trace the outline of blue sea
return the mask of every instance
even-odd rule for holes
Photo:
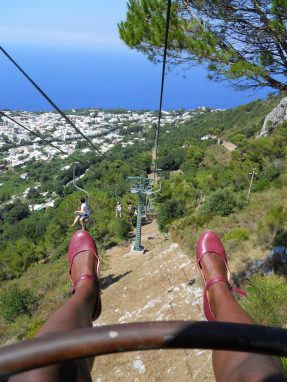
[[[155,65],[148,61],[144,55],[124,47],[112,49],[97,49],[73,47],[56,47],[52,45],[41,46],[36,44],[27,46],[19,45],[2,46],[48,95],[61,109],[80,108],[102,108],[147,109],[156,110],[159,106],[160,85],[161,77],[161,65]],[[230,108],[259,98],[263,98],[272,90],[268,89],[255,93],[249,92],[236,92],[226,83],[216,83],[208,80],[206,71],[200,67],[194,67],[184,72],[178,67],[166,72],[163,108],[169,110],[182,108],[189,109],[204,106],[215,108]],[[27,110],[35,111],[52,109],[47,102],[32,86],[4,55],[0,51],[0,109]]]

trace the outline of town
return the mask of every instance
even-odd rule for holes
[[[55,112],[6,111],[5,114],[28,129],[27,130],[5,117],[0,117],[1,136],[0,151],[4,154],[2,158],[1,169],[8,168],[21,167],[31,160],[38,161],[49,161],[56,156],[64,158],[73,153],[79,147],[83,155],[92,149],[87,145],[77,145],[83,138],[65,121],[63,117]],[[137,111],[119,110],[105,111],[97,109],[72,109],[67,114],[68,118],[78,127],[84,135],[90,138],[93,144],[97,145],[102,153],[107,152],[117,143],[124,147],[132,145],[137,141],[145,141],[144,137],[137,133],[137,126],[146,129],[150,129],[158,123],[158,113],[154,111]],[[186,122],[197,115],[218,110],[212,110],[204,107],[193,110],[162,111],[161,126],[171,128]],[[49,141],[53,145],[49,145],[40,138],[40,136]],[[63,150],[66,154],[58,152]],[[170,130],[165,130],[167,134]]]

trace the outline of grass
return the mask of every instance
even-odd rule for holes
[[[50,314],[68,298],[70,285],[67,275],[68,270],[66,256],[64,256],[54,263],[40,264],[31,266],[27,272],[22,277],[17,280],[13,281],[20,289],[30,288],[39,299],[39,305],[37,311],[30,317],[23,315],[17,318],[17,320],[10,325],[6,325],[4,321],[0,321],[0,343],[4,344],[12,338],[14,343],[19,339],[26,338],[26,332],[28,336],[33,332],[33,327],[37,326],[34,322],[44,322]],[[11,281],[2,284],[1,289],[10,283]]]
[[[286,327],[287,323],[287,306],[286,302],[287,288],[286,280],[282,277],[274,275],[262,276],[256,275],[247,282],[245,286],[248,293],[248,299],[241,299],[241,305],[251,316],[257,324],[279,327]]]
[[[287,284],[286,279],[274,275],[268,276],[258,276],[258,275],[251,278],[245,286],[248,293],[248,298],[240,300],[241,305],[258,324],[286,328],[287,326],[287,306],[286,302],[287,288]],[[287,358],[281,358],[284,370],[287,372]]]
[[[227,149],[220,145],[216,144],[215,145],[211,145],[209,146],[202,164],[203,164],[203,166],[211,167],[217,163],[219,163],[223,165],[227,164],[231,158],[231,154]]]

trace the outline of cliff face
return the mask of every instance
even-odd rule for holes
[[[287,96],[280,101],[280,102],[265,118],[262,129],[261,130],[258,137],[262,137],[268,135],[274,128],[275,127],[280,124],[287,120]]]

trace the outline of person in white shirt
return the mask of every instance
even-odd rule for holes
[[[83,230],[85,229],[84,225],[84,221],[89,217],[89,212],[88,207],[85,200],[85,197],[82,197],[80,201],[81,201],[81,209],[76,211],[75,212],[76,216],[74,221],[72,225],[70,226],[72,227],[78,222],[79,222]]]
[[[118,201],[116,205],[116,216],[117,218],[119,214],[119,217],[122,217],[121,210],[122,212],[122,207],[120,202]]]

